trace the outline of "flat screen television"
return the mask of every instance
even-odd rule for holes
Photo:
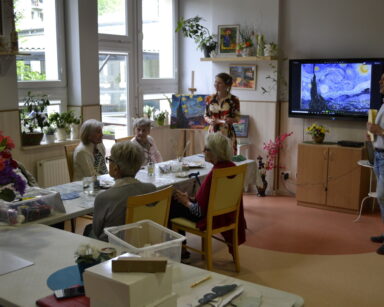
[[[382,103],[382,97],[379,90],[379,81],[381,76],[384,71],[384,59],[380,58],[368,59],[361,58],[359,59],[291,59],[289,63],[289,117],[305,117],[314,118],[352,120],[367,120],[367,114],[369,109],[379,109]]]

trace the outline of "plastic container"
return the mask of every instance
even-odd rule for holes
[[[145,257],[165,257],[176,262],[180,262],[181,258],[181,247],[182,243],[185,239],[185,237],[150,220],[143,220],[135,223],[112,227],[105,228],[104,231],[107,235],[111,244],[115,244],[126,248],[128,252]]]

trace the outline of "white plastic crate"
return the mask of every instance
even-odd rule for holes
[[[135,223],[112,227],[105,228],[104,231],[107,235],[110,243],[118,245],[126,248],[128,252],[145,257],[165,257],[176,262],[180,262],[181,258],[181,247],[182,243],[185,239],[185,237],[150,220],[143,220]]]

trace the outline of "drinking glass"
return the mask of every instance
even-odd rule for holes
[[[94,193],[94,177],[84,177],[83,180],[83,192],[88,195],[93,195]]]

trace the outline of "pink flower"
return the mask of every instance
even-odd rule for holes
[[[284,140],[289,136],[293,134],[293,132],[289,132],[291,133],[286,133],[280,136],[276,137],[275,141],[270,140],[266,143],[264,143],[263,148],[267,153],[266,158],[265,168],[266,170],[270,170],[277,167],[277,157],[283,145]]]

